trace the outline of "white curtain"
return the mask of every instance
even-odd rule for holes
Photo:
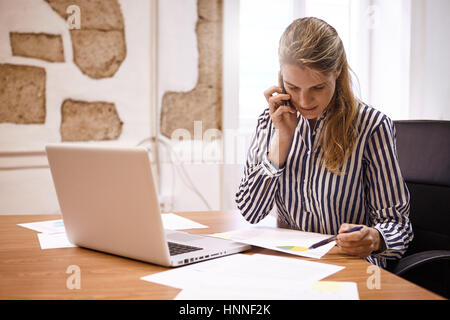
[[[357,75],[358,91],[362,100],[378,109],[394,119],[427,119],[450,120],[450,108],[448,104],[450,92],[449,76],[450,72],[448,32],[450,28],[450,21],[447,16],[450,11],[450,1],[445,0],[312,0],[294,0],[294,16],[316,16],[325,20],[335,27],[343,40],[350,65]]]
[[[411,48],[410,71],[410,100],[409,117],[412,119],[421,119],[450,120],[450,106],[449,102],[450,98],[450,62],[449,58],[450,46],[449,39],[450,21],[447,16],[450,11],[450,1],[446,0],[434,0],[430,1],[422,0],[411,0]]]

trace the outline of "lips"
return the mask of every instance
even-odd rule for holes
[[[317,109],[317,106],[310,108],[304,108],[300,107],[301,110],[307,111],[311,111]]]

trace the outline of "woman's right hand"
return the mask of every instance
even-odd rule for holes
[[[280,73],[279,74],[279,85],[271,87],[264,92],[264,95],[269,105],[269,113],[272,121],[274,125],[275,129],[278,129],[280,137],[287,138],[292,138],[294,134],[297,123],[297,111],[289,104],[284,106],[284,102],[290,100],[290,95],[282,92],[281,80],[282,81]]]
[[[284,166],[285,161],[293,139],[297,125],[297,111],[289,104],[284,106],[284,101],[290,100],[290,95],[283,93],[281,85],[281,75],[279,72],[279,86],[274,86],[266,90],[264,94],[269,104],[269,113],[275,129],[275,133],[271,140],[268,157],[272,162],[280,167]]]

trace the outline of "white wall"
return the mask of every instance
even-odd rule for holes
[[[373,2],[374,20],[370,34],[371,38],[370,51],[370,76],[369,80],[370,92],[369,103],[392,118],[395,119],[407,119],[409,111],[409,75],[410,43],[409,39],[410,33],[410,7],[409,0],[388,1],[382,0],[376,0]]]
[[[26,125],[0,124],[0,151],[43,150],[46,143],[59,141],[60,107],[63,100],[69,97],[77,99],[115,101],[119,115],[124,122],[123,131],[119,141],[107,143],[134,145],[143,139],[150,136],[150,124],[159,123],[158,119],[150,119],[149,99],[150,73],[149,43],[144,39],[150,39],[150,6],[147,0],[120,1],[124,17],[127,45],[127,57],[113,79],[93,80],[82,74],[72,61],[72,52],[69,34],[65,23],[45,2],[24,0],[16,1],[0,0],[0,52],[0,62],[35,65],[45,67],[47,71],[47,119],[45,125]],[[165,91],[189,91],[196,85],[198,74],[198,55],[195,28],[197,17],[196,0],[158,0],[158,97],[157,102],[160,107],[162,97]],[[45,169],[9,170],[0,170],[0,214],[54,213],[60,212],[49,170]],[[38,60],[11,56],[8,34],[10,30],[26,32],[37,32],[60,33],[63,37],[66,63],[54,64]],[[207,210],[207,205],[185,184],[170,160],[170,155],[164,145],[160,145],[159,154],[161,158],[160,175],[161,197],[170,205],[165,208],[176,211]],[[197,161],[193,163],[185,163],[184,167],[198,190],[208,202],[211,209],[220,209],[220,164],[216,161]],[[0,157],[0,168],[21,165],[47,165],[46,156],[18,157]],[[194,148],[189,143],[180,147],[194,150],[194,159],[198,159],[203,150],[211,147],[201,145]],[[213,150],[221,151],[218,144]]]
[[[450,47],[449,37],[450,21],[447,16],[450,11],[450,1],[446,0],[412,0],[412,17],[416,27],[412,29],[411,68],[412,73],[411,84],[411,102],[410,119],[427,119],[450,120],[450,61],[449,57]]]
[[[159,21],[158,28],[158,103],[159,107],[165,91],[188,91],[193,89],[197,83],[198,73],[198,53],[195,29],[197,18],[197,0],[164,0],[158,2]],[[193,163],[188,161],[183,164],[194,185],[207,201],[211,209],[220,210],[220,165],[215,161],[210,161],[203,159],[202,154],[207,145],[200,143],[193,144],[189,141],[183,144],[172,144],[176,150],[184,150],[180,155],[191,152]],[[170,154],[165,146],[161,145],[159,153],[161,161],[160,167],[161,175],[161,197],[168,202],[167,210],[178,211],[197,211],[208,210],[208,208],[197,194],[184,184],[183,180],[174,167],[170,160]],[[182,165],[176,164],[180,170]],[[216,150],[221,150],[218,145]]]
[[[228,0],[224,2],[224,23],[223,27],[224,33],[223,72],[223,129],[224,133],[223,140],[223,162],[221,176],[221,210],[233,210],[237,209],[235,197],[243,173],[243,169],[246,159],[248,147],[243,145],[241,149],[239,145],[242,141],[245,135],[239,132],[239,69],[240,65],[239,56],[241,42],[239,29],[240,19],[240,0]],[[238,153],[239,149],[243,153]]]
[[[20,125],[4,123],[0,124],[0,214],[54,213],[60,212],[49,169],[3,170],[1,168],[22,165],[46,165],[45,155],[29,157],[17,156],[1,156],[4,151],[44,150],[45,143],[60,142],[59,128],[61,119],[60,109],[64,99],[69,98],[91,101],[102,101],[114,102],[120,118],[124,122],[121,135],[118,141],[100,142],[105,144],[135,145],[150,134],[150,18],[150,2],[146,0],[119,0],[124,18],[127,55],[114,77],[99,80],[95,80],[83,75],[74,63],[69,33],[65,22],[45,1],[19,0],[0,0],[0,63],[24,64],[44,67],[47,73],[46,90],[46,103],[47,113],[45,125]],[[12,56],[9,41],[9,31],[28,32],[42,32],[62,35],[66,63],[51,63],[34,59]]]

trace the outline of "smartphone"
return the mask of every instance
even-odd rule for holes
[[[282,92],[283,94],[287,94],[284,84],[283,76],[282,75],[280,76],[281,84]],[[290,100],[283,100],[283,105],[288,106],[290,105]]]

